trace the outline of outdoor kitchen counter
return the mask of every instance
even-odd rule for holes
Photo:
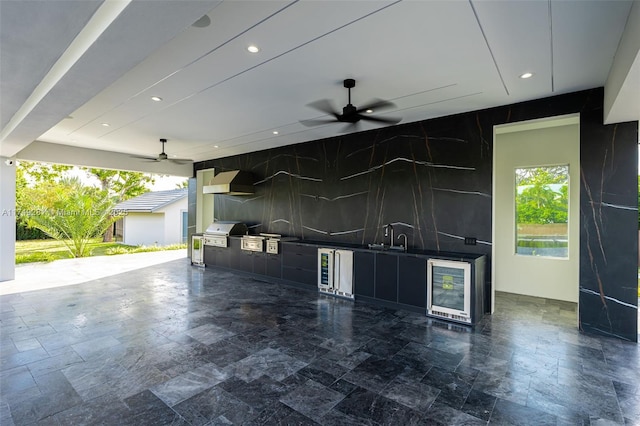
[[[463,260],[472,261],[485,255],[482,254],[465,252],[456,252],[429,250],[414,249],[410,248],[406,251],[395,249],[390,249],[370,248],[366,245],[354,243],[332,242],[313,240],[307,240],[302,239],[293,241],[283,242],[283,244],[296,244],[313,246],[317,248],[321,247],[326,248],[346,249],[348,250],[392,254],[410,256],[423,256],[429,258],[434,258],[456,260]]]
[[[475,282],[485,283],[486,255],[481,254],[409,249],[406,252],[402,250],[373,248],[361,244],[310,240],[282,242],[283,252],[283,279],[288,270],[295,271],[300,276],[305,277],[308,285],[317,285],[318,248],[331,248],[353,251],[354,257],[353,280],[355,299],[392,308],[398,308],[422,312],[426,309],[427,259],[462,261],[471,264],[471,279]],[[485,289],[484,294],[490,294]]]
[[[229,236],[229,247],[223,248],[205,246],[205,265],[221,267],[245,272],[285,284],[310,289],[317,289],[318,277],[318,248],[333,248],[354,251],[353,288],[355,299],[395,309],[403,309],[424,312],[426,306],[427,259],[438,259],[462,261],[470,263],[472,268],[472,279],[485,283],[486,256],[481,254],[408,249],[407,253],[401,250],[374,249],[358,244],[309,240],[280,240],[280,252],[276,254],[240,250],[241,236]]]

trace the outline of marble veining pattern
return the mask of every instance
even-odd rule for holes
[[[371,173],[383,168],[396,162],[404,162],[422,166],[437,168],[442,168],[473,171],[475,169],[471,167],[457,166],[453,165],[437,164],[425,161],[417,161],[407,158],[401,158],[395,158],[370,168],[364,171],[353,174],[348,176],[340,177],[340,180],[348,180],[360,176]]]
[[[305,176],[298,174],[291,173],[285,170],[280,170],[265,178],[254,183],[256,186],[264,183],[273,179],[277,176],[282,175],[286,175],[297,179],[306,180],[317,182],[322,182],[322,179]]]
[[[436,189],[435,187],[431,189],[435,191],[439,191],[450,192],[460,194],[475,195],[484,197],[491,198],[491,195],[489,194],[476,191],[466,191],[453,189],[437,188]]]
[[[609,296],[604,296],[603,295],[604,299],[609,300],[624,306],[637,310],[639,306],[630,303],[626,303],[622,301],[616,299]],[[601,294],[595,291],[588,289],[584,288],[580,288],[580,291],[589,294],[593,295],[600,296]]]
[[[638,207],[636,206],[627,206],[614,204],[605,202],[601,202],[600,205],[607,207],[625,210],[638,211]]]
[[[368,191],[362,191],[357,193],[341,195],[331,198],[311,194],[307,194],[301,193],[300,196],[305,197],[316,199],[321,199],[327,201],[335,201],[347,198],[359,196],[368,194]]]

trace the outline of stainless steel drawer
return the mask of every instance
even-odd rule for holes
[[[242,250],[258,252],[264,252],[264,238],[258,237],[245,237],[247,236],[241,238],[241,248]]]

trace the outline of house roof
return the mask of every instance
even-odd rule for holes
[[[120,210],[128,212],[154,212],[187,196],[187,187],[178,189],[162,191],[148,192],[137,197],[119,203],[113,208],[116,210]]]

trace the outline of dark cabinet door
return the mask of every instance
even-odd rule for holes
[[[281,255],[266,254],[266,258],[265,273],[268,276],[278,278],[282,278],[282,260]]]
[[[398,268],[398,255],[381,253],[377,253],[375,259],[376,263],[375,272],[375,298],[397,303],[397,290]]]
[[[252,272],[256,274],[266,275],[266,258],[267,254],[263,252],[255,252],[252,257],[253,259]]]
[[[368,252],[360,252],[356,251],[354,254],[354,294],[369,297],[375,297],[375,254]]]
[[[399,256],[398,279],[398,302],[404,304],[426,308],[426,289],[427,259],[418,257],[406,256]]]
[[[240,256],[242,253],[241,246],[241,242],[240,238],[229,237],[228,240],[228,245],[225,252],[227,255],[226,262],[227,262],[225,266],[232,269],[241,269],[242,259]]]
[[[238,253],[234,253],[236,260],[236,265],[235,269],[242,271],[249,272],[253,272],[253,261],[254,253],[250,251],[242,250]]]
[[[317,272],[311,270],[293,267],[283,266],[282,271],[282,277],[283,279],[307,285],[311,287],[317,287]]]
[[[215,264],[222,267],[229,268],[230,250],[228,247],[214,247],[213,249],[215,252]]]
[[[215,247],[207,246],[203,245],[204,249],[204,262],[206,266],[215,266],[216,264],[216,252]]]

